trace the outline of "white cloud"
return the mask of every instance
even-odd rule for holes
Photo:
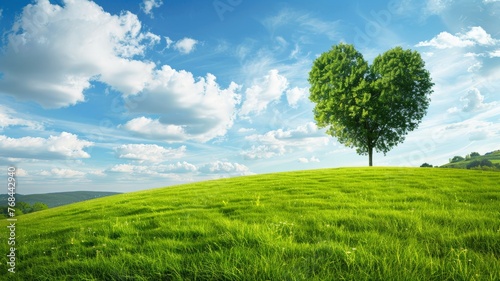
[[[91,175],[95,176],[102,177],[106,176],[105,172],[102,170],[91,170],[93,171],[89,171],[88,174]]]
[[[252,145],[249,149],[245,150],[244,150],[240,153],[244,158],[252,160],[259,159],[267,159],[283,155],[287,152],[285,145],[281,144],[270,145],[266,144],[267,145]]]
[[[240,115],[247,116],[251,113],[259,114],[261,112],[266,109],[269,103],[279,100],[281,96],[288,87],[288,82],[285,76],[280,75],[278,70],[272,68],[265,77],[249,88],[245,92],[245,101],[244,101],[240,111]]]
[[[135,174],[152,174],[153,172],[149,166],[142,166],[127,164],[119,164],[114,166],[108,171],[120,173]]]
[[[247,166],[243,165],[243,164],[227,162],[220,161],[216,161],[216,162],[209,163],[201,166],[200,169],[201,172],[210,173],[221,173],[228,174],[247,175],[252,174]]]
[[[458,107],[451,107],[453,108],[449,108],[447,111],[448,114],[454,114],[459,112],[460,110],[459,111]]]
[[[90,158],[90,155],[82,149],[93,146],[93,143],[88,141],[78,139],[78,136],[67,132],[63,132],[58,136],[51,136],[47,139],[38,137],[33,137],[11,138],[6,136],[0,135],[0,156],[8,157],[42,159],[65,159]]]
[[[295,46],[294,51],[293,49],[289,56],[289,58],[292,58],[297,59],[300,52],[300,48],[298,44],[295,44]]]
[[[43,130],[44,128],[42,124],[38,122],[27,120],[20,118],[14,117],[11,115],[16,115],[16,111],[1,105],[0,106],[0,130],[1,130],[7,127],[14,126],[21,126],[29,128],[35,130]]]
[[[255,128],[240,128],[239,130],[238,128],[238,133],[244,133],[242,134],[246,133],[255,132]]]
[[[478,62],[474,64],[467,68],[467,72],[472,73],[478,72],[482,68],[483,64],[482,62],[478,61]]]
[[[21,168],[17,168],[16,171],[16,176],[21,177],[28,177],[29,175],[27,171]]]
[[[205,142],[219,136],[223,136],[233,124],[235,112],[235,107],[240,101],[240,96],[237,92],[241,87],[233,82],[224,90],[217,84],[215,75],[209,74],[204,78],[195,79],[192,73],[183,70],[177,71],[168,66],[164,66],[161,70],[155,72],[155,78],[144,92],[138,97],[139,101],[130,111],[160,115],[160,119],[154,119],[143,117],[130,120],[123,128],[152,139],[158,139],[170,141],[193,140]]]
[[[304,125],[300,126],[299,125],[296,129],[288,130],[279,129],[270,131],[263,135],[256,135],[248,136],[247,139],[256,141],[273,142],[276,140],[295,139],[305,139],[313,137],[322,136],[323,134],[318,129],[316,125],[312,122],[309,122]]]
[[[286,95],[289,106],[296,107],[299,101],[308,95],[309,91],[309,89],[307,88],[302,88],[294,87],[294,88],[286,90]]]
[[[178,41],[175,41],[168,37],[165,37],[166,43],[166,47],[167,49],[171,47],[178,51],[182,54],[188,54],[194,51],[195,47],[200,42],[196,40],[191,38],[186,37]]]
[[[195,172],[199,169],[196,166],[185,161],[181,162],[177,162],[176,164],[170,164],[166,166],[161,166],[158,168],[164,172],[175,173],[184,173]]]
[[[198,41],[194,39],[190,38],[184,38],[178,41],[174,44],[174,48],[183,54],[188,54],[192,52],[195,48],[196,44],[198,44]]]
[[[291,130],[285,130],[281,129],[270,131],[264,134],[256,134],[245,137],[245,139],[253,144],[250,148],[242,151],[241,155],[248,159],[267,159],[282,155],[296,151],[303,151],[312,152],[329,144],[329,139],[323,132],[318,130],[317,126],[314,123],[310,122]]]
[[[133,175],[146,175],[164,177],[170,177],[174,174],[213,174],[236,175],[247,175],[252,174],[247,166],[237,163],[218,161],[197,165],[192,164],[184,161],[172,164],[164,165],[153,165],[151,166],[143,165],[121,164],[113,166],[109,171],[113,172],[130,174]]]
[[[196,166],[192,164],[185,162],[178,162],[174,164],[162,165],[141,165],[123,164],[119,164],[112,167],[109,171],[113,172],[130,174],[133,175],[147,175],[165,177],[169,177],[170,174],[175,173],[187,173],[196,172],[197,170]]]
[[[494,137],[496,135],[500,135],[500,124],[476,119],[467,119],[467,120],[449,125],[445,126],[445,133],[448,139],[459,138],[463,138],[464,136],[468,136],[469,141],[479,141]]]
[[[155,63],[133,60],[134,57],[143,55],[146,48],[159,42],[160,38],[154,34],[141,32],[141,24],[136,15],[124,11],[119,15],[110,15],[94,2],[85,0],[64,0],[64,6],[53,5],[47,0],[41,0],[25,7],[7,35],[7,44],[4,48],[4,52],[0,57],[0,71],[4,74],[0,84],[0,93],[12,95],[21,100],[35,101],[48,109],[72,105],[85,100],[84,91],[90,87],[92,81],[97,80],[107,84],[127,95],[140,92],[151,78],[152,71],[155,67]]]
[[[415,46],[420,47],[427,46],[434,47],[440,49],[450,48],[457,47],[466,47],[473,46],[475,43],[471,40],[467,39],[463,39],[458,36],[453,35],[447,32],[442,32],[439,34],[434,38],[429,41],[426,41],[420,42]]]
[[[499,40],[494,40],[482,27],[478,26],[476,27],[471,27],[469,31],[465,33],[458,33],[454,35],[447,32],[442,32],[435,37],[428,41],[424,41],[420,42],[415,46],[419,47],[425,47],[423,46],[434,47],[440,49],[469,47],[477,45],[488,46],[494,45]]]
[[[468,32],[463,35],[464,38],[467,38],[472,40],[476,42],[480,45],[492,45],[496,44],[496,40],[493,39],[490,34],[487,33],[483,28],[478,26],[479,27],[472,27]]]
[[[54,168],[49,171],[43,170],[45,171],[40,172],[40,175],[50,177],[64,179],[69,179],[82,178],[85,176],[85,172],[77,171],[69,169],[62,169]]]
[[[178,162],[174,164],[164,165],[141,165],[123,164],[119,164],[114,166],[108,170],[109,172],[120,173],[126,174],[130,176],[145,176],[150,177],[169,178],[173,177],[173,174],[180,174],[193,173],[197,171],[197,167],[192,164],[185,162]]]
[[[300,163],[304,163],[304,164],[316,162],[319,163],[320,161],[319,159],[314,156],[310,157],[312,158],[305,158],[303,157],[298,159]]]
[[[173,40],[168,37],[165,37],[166,44],[166,48],[170,48],[170,47],[174,42]]]
[[[489,53],[490,57],[500,57],[500,49],[493,51]]]
[[[126,144],[115,148],[118,158],[134,160],[141,162],[139,163],[146,162],[159,163],[173,159],[180,158],[184,156],[186,151],[186,147],[182,146],[176,149],[171,148],[167,148],[153,144]]]
[[[154,8],[158,8],[164,3],[160,0],[144,0],[141,6],[141,8],[145,14],[150,15],[152,19],[153,17],[152,9]]]
[[[153,119],[145,117],[140,117],[131,120],[121,127],[127,130],[147,138],[152,139],[156,139],[170,141],[181,141],[187,139],[186,133],[182,127],[180,126],[168,124],[163,124],[157,119]]]
[[[473,112],[491,108],[495,106],[498,103],[494,102],[488,103],[484,103],[484,97],[477,88],[471,88],[467,93],[467,94],[460,99],[461,101],[465,102],[464,107],[463,105],[462,111],[467,112]]]

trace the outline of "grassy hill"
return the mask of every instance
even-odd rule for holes
[[[467,165],[472,162],[475,161],[489,160],[490,161],[494,164],[500,164],[500,150],[498,150],[486,154],[474,157],[472,157],[468,159],[463,159],[465,160],[446,164],[440,167],[450,168],[453,168],[466,169]]]
[[[500,178],[497,172],[449,169],[395,168],[346,168],[271,174],[219,180],[117,195],[54,208],[19,217],[16,225],[17,273],[8,275],[9,280],[500,280]],[[0,228],[0,252],[8,253],[6,220],[1,220]],[[0,272],[7,272],[7,257],[3,253],[0,262]]]
[[[73,192],[63,192],[40,194],[30,194],[28,195],[16,194],[16,200],[19,202],[25,202],[31,204],[31,205],[37,202],[44,203],[50,208],[69,204],[102,197],[107,196],[119,194],[115,192],[107,192],[85,191],[75,191]],[[7,206],[7,200],[9,196],[6,194],[0,194],[0,206]]]

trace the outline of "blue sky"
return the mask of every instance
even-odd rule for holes
[[[353,43],[369,62],[379,54],[396,46],[419,51],[435,84],[428,113],[417,130],[409,133],[405,141],[386,155],[376,154],[373,161],[376,166],[418,166],[425,162],[442,166],[454,155],[464,155],[473,151],[484,153],[500,148],[500,0],[317,1],[175,0],[114,1],[104,0],[55,0],[25,1],[19,0],[0,3],[0,25],[2,29],[0,60],[0,163],[6,167],[13,164],[18,168],[18,194],[81,190],[104,190],[124,192],[217,178],[282,171],[351,166],[367,166],[368,159],[345,147],[316,127],[312,113],[313,105],[308,98],[308,73],[315,58],[340,42]]]

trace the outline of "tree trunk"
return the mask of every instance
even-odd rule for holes
[[[373,148],[371,147],[368,148],[369,160],[369,165],[370,167],[373,166]]]

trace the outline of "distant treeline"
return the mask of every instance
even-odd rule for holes
[[[15,216],[21,215],[43,210],[48,209],[48,208],[47,204],[39,202],[37,202],[32,205],[28,203],[24,202],[16,202],[16,206],[12,209],[15,209]],[[1,212],[4,217],[9,217],[9,207],[7,206],[3,206],[1,207],[0,208]]]
[[[443,168],[449,168],[470,169],[483,170],[496,171],[500,171],[500,150],[489,152],[482,155],[477,152],[473,152],[468,154],[464,157],[460,156],[455,156],[449,159],[449,163],[440,167]],[[431,164],[425,163],[419,167],[433,167]]]

